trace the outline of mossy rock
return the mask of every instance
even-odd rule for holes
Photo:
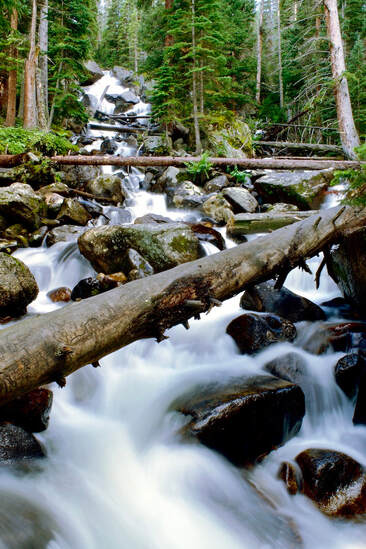
[[[89,260],[96,271],[108,274],[121,271],[125,268],[125,254],[130,247],[135,250],[151,265],[155,272],[160,272],[199,258],[200,254],[199,241],[190,228],[182,224],[148,224],[134,225],[104,226],[91,229],[85,232],[78,240],[79,247],[82,254]]]
[[[8,316],[15,317],[20,316],[25,313],[28,304],[32,302],[38,295],[38,286],[34,277],[27,266],[21,261],[4,253],[0,253],[0,317]]]
[[[247,158],[253,156],[252,137],[249,126],[244,122],[240,120],[236,120],[227,123],[222,129],[209,129],[207,133],[208,135],[208,142],[210,150],[212,150],[215,156],[231,158]]]
[[[30,185],[19,183],[15,183],[7,187],[0,188],[0,214],[6,218],[11,223],[20,223],[30,229],[36,229],[40,227],[41,223],[41,218],[45,216],[47,211],[46,204],[42,196],[34,192]]]

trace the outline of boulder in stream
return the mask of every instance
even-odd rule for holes
[[[189,181],[185,181],[177,187],[175,191],[172,199],[172,203],[175,207],[180,208],[197,208],[203,205],[207,197],[198,186],[193,183]]]
[[[293,341],[297,334],[295,326],[288,320],[273,314],[265,314],[261,315],[252,313],[248,313],[240,316],[233,320],[228,326],[226,330],[227,334],[232,337],[243,354],[252,354],[268,346],[273,343],[281,341]]]
[[[363,229],[351,235],[338,245],[333,248],[331,254],[331,258],[328,264],[328,269],[329,273],[338,285],[346,299],[362,318],[366,318],[366,229]]]
[[[336,382],[338,385],[349,398],[354,398],[358,391],[362,374],[366,369],[366,361],[357,351],[343,356],[337,363],[334,370]]]
[[[324,514],[334,517],[338,516],[349,517],[366,513],[366,472],[363,466],[346,454],[337,451],[325,449],[309,449],[296,456],[296,462],[300,468],[303,479],[303,493],[312,500]]]
[[[62,166],[62,171],[59,171],[59,176],[62,183],[63,183],[72,189],[81,189],[90,182],[99,176],[102,172],[100,166],[80,166],[72,165],[68,166],[64,165],[66,166]]]
[[[73,225],[63,225],[52,229],[47,233],[46,240],[46,244],[48,248],[55,244],[59,242],[76,242],[79,237],[87,228],[79,226]]]
[[[0,464],[13,464],[20,461],[44,457],[44,453],[39,443],[34,436],[18,426],[8,423],[0,424]]]
[[[89,86],[93,84],[103,77],[104,75],[103,71],[95,61],[90,60],[83,63],[84,68],[85,76],[81,76],[81,80],[80,81],[81,85],[85,86]]]
[[[202,211],[210,218],[214,220],[217,224],[225,224],[230,221],[234,214],[231,206],[229,202],[220,193],[212,196],[205,201],[202,207]]]
[[[236,187],[228,187],[223,190],[222,193],[225,199],[230,203],[235,214],[243,212],[246,213],[254,213],[258,207],[258,203],[256,199],[247,189]]]
[[[101,175],[86,184],[86,190],[93,195],[98,199],[108,198],[112,198],[116,203],[123,203],[125,199],[125,194],[122,190],[122,181],[120,177],[113,175],[108,175],[104,174],[106,175]]]
[[[283,444],[299,432],[305,412],[305,404],[303,392],[297,385],[269,376],[258,376],[241,380],[236,380],[227,385],[217,385],[213,384],[197,388],[188,395],[180,398],[174,404],[175,409],[192,418],[182,431],[185,436],[193,437],[210,448],[219,452],[236,465],[243,466],[251,464]]]
[[[276,290],[274,281],[268,281],[252,287],[246,290],[241,298],[240,305],[243,309],[252,311],[274,313],[293,322],[325,320],[326,316],[321,308],[306,298],[296,294],[284,287]]]
[[[114,66],[112,70],[113,75],[118,79],[121,85],[128,87],[128,85],[132,83],[134,78],[134,74],[133,71],[124,68],[119,66]]]
[[[256,180],[255,187],[260,196],[265,200],[272,203],[281,201],[295,205],[304,210],[309,210],[318,208],[325,193],[333,177],[334,169],[328,169],[320,171],[272,172]]]
[[[65,198],[63,201],[62,206],[57,216],[57,220],[64,224],[68,224],[85,226],[92,217],[86,209],[78,200],[70,198]]]
[[[51,301],[55,303],[62,302],[69,302],[71,299],[71,292],[70,288],[66,287],[59,287],[48,292],[47,295],[50,299]]]
[[[309,376],[308,370],[306,362],[302,356],[294,351],[280,356],[265,364],[264,369],[271,374],[277,377],[293,383],[295,383],[301,386],[306,381]]]
[[[9,422],[20,427],[26,431],[32,433],[41,432],[47,429],[53,400],[53,392],[42,387],[41,389],[36,389],[0,408],[0,423]]]
[[[27,266],[20,260],[5,253],[0,253],[0,316],[5,317],[10,316],[14,318],[23,315],[26,311],[27,305],[36,299],[39,290],[35,278]]]
[[[175,224],[121,225],[97,227],[89,230],[80,237],[78,241],[80,251],[91,263],[96,272],[102,272],[107,274],[122,271],[125,264],[125,253],[131,248],[137,251],[152,267],[157,273],[199,258],[200,254],[198,239],[187,225],[176,223]]]

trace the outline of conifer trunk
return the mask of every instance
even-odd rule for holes
[[[324,4],[328,37],[330,45],[331,65],[334,82],[338,123],[341,140],[344,152],[349,158],[356,159],[357,157],[354,149],[360,145],[359,137],[354,122],[350,97],[347,79],[345,75],[346,70],[339,18],[337,0],[324,0]]]
[[[40,56],[38,61],[37,80],[37,104],[38,108],[39,124],[42,129],[46,129],[48,125],[48,58],[47,54],[48,48],[48,0],[44,0],[40,13],[39,32],[39,44]]]
[[[262,65],[262,61],[263,39],[263,20],[264,4],[264,0],[260,0],[259,15],[258,27],[257,42],[257,66],[256,89],[256,99],[257,103],[260,103],[261,97],[261,87]]]
[[[280,107],[284,109],[284,101],[283,78],[282,55],[282,50],[281,27],[281,19],[280,0],[277,0],[277,22],[278,44],[278,54],[279,76],[279,83],[280,103]]]
[[[37,1],[33,0],[32,5],[32,14],[30,34],[29,36],[30,42],[30,48],[28,57],[25,63],[24,82],[24,118],[23,127],[29,129],[37,127],[38,122],[37,117],[36,90],[36,77],[37,61],[36,34],[37,12]]]
[[[8,80],[8,92],[7,113],[5,125],[10,127],[15,125],[16,113],[16,96],[17,74],[17,70],[16,68],[9,71]],[[18,11],[14,8],[11,14],[11,28],[13,32],[17,31],[18,25]],[[15,46],[11,46],[9,54],[11,58],[16,59],[17,57],[17,49]]]
[[[191,0],[192,22],[192,51],[193,59],[192,82],[192,90],[193,112],[194,126],[195,132],[196,154],[200,154],[202,149],[200,135],[198,115],[197,83],[196,60],[196,39],[195,16],[195,0]]]

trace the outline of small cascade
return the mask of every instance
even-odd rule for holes
[[[73,374],[63,390],[55,388],[55,400],[49,429],[38,437],[47,449],[48,458],[25,472],[0,468],[0,549],[156,549],[323,549],[360,549],[365,546],[366,524],[331,520],[325,516],[303,495],[290,496],[276,474],[283,461],[293,462],[298,453],[310,447],[341,450],[366,466],[366,428],[352,425],[352,405],[335,383],[332,369],[343,353],[332,352],[319,356],[303,351],[298,342],[275,344],[253,356],[240,356],[234,342],[225,332],[228,323],[243,312],[239,305],[239,297],[234,297],[200,321],[192,320],[189,332],[179,325],[168,332],[169,339],[158,345],[153,339],[138,341],[101,360],[101,368],[86,367]],[[187,420],[170,407],[180,395],[200,383],[222,382],[265,372],[265,364],[290,352],[299,354],[308,374],[301,384],[306,398],[307,412],[299,434],[282,447],[274,451],[259,465],[244,471],[234,467],[219,454],[203,446],[184,443],[176,434]],[[47,292],[59,286],[73,287],[79,280],[95,273],[90,265],[79,253],[75,243],[59,243],[49,248],[18,250],[15,255],[28,265],[38,281],[41,294],[28,310],[31,315],[47,312],[61,306],[47,299]],[[153,213],[181,220],[195,220],[196,212],[168,209],[164,196],[142,190],[143,173],[135,168],[122,172],[129,193],[126,206],[134,218]],[[309,263],[313,276],[295,268],[286,281],[288,288],[320,304],[340,294],[326,272],[322,273],[320,289],[315,291],[314,276],[322,258],[314,258]],[[99,111],[113,115],[114,105],[102,97],[107,87],[108,93],[119,94],[127,91],[109,71],[102,78],[84,91],[97,99]],[[106,205],[103,212],[113,225],[121,222],[120,208]],[[103,138],[117,135],[99,130],[89,130],[89,135],[102,138],[87,146],[89,150],[100,147]],[[122,139],[116,154],[125,155],[137,154],[137,149]],[[142,115],[150,113],[149,105],[141,101],[126,113]],[[298,324],[299,338],[304,337],[315,325],[305,322]],[[215,251],[208,243],[205,247],[207,254]],[[105,167],[105,173],[113,173],[112,168]],[[227,239],[228,248],[235,245]]]

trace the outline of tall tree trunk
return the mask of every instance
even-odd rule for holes
[[[339,18],[337,0],[324,0],[324,4],[328,37],[330,43],[331,65],[334,82],[338,123],[341,141],[345,153],[349,158],[356,159],[357,157],[354,149],[360,145],[359,137],[354,122],[348,84],[345,74],[346,69],[344,55]]]
[[[8,126],[14,126],[16,117],[16,96],[17,74],[17,69],[15,68],[9,71],[8,80],[8,92],[7,113],[5,125]],[[14,8],[11,14],[11,28],[13,32],[16,32],[18,27],[18,14],[16,9]],[[16,60],[18,52],[16,46],[11,46],[9,54],[12,59]]]
[[[192,82],[192,90],[193,112],[194,126],[195,132],[196,154],[200,154],[202,150],[199,125],[198,114],[197,86],[197,74],[196,70],[197,66],[196,59],[196,34],[195,7],[195,0],[191,0],[192,26],[192,53],[193,59]]]
[[[38,54],[36,46],[36,34],[37,12],[37,1],[33,0],[32,5],[32,16],[30,34],[29,36],[30,40],[30,48],[28,57],[25,63],[24,84],[24,120],[23,127],[29,129],[37,127],[38,122],[37,117],[36,90],[36,80],[37,58]]]
[[[262,61],[263,39],[263,20],[264,4],[264,0],[260,0],[259,15],[257,37],[257,66],[256,89],[256,99],[257,103],[260,103],[261,97],[261,88],[262,66]]]
[[[165,46],[167,47],[172,45],[173,43],[173,38],[171,34],[167,33],[165,37]],[[173,0],[165,0],[165,10],[168,12],[172,10],[173,4]]]
[[[279,76],[279,83],[280,103],[280,107],[284,109],[284,101],[283,78],[282,55],[282,50],[281,27],[281,17],[280,0],[277,0],[277,22],[278,44],[278,54]]]
[[[38,61],[37,80],[37,104],[38,108],[39,124],[42,129],[46,129],[48,125],[48,58],[47,54],[48,50],[48,0],[44,0],[40,11],[39,34],[39,44],[40,56]]]

